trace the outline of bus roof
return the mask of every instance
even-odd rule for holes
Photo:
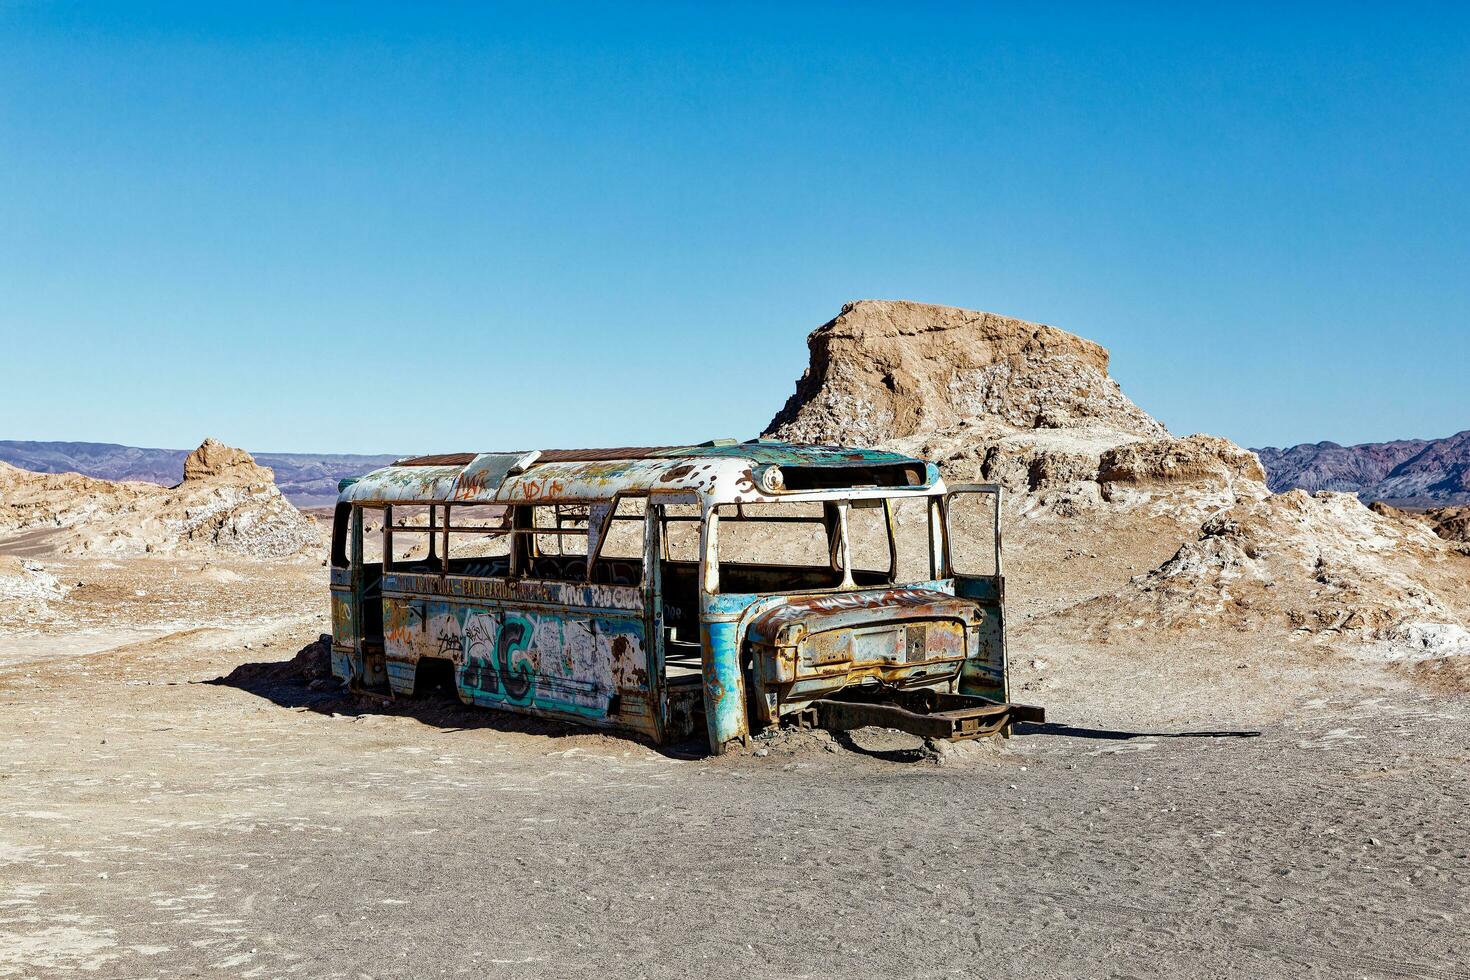
[[[714,502],[748,502],[777,499],[794,494],[852,489],[887,493],[928,490],[940,481],[936,467],[913,457],[880,450],[795,444],[765,440],[720,440],[694,446],[467,453],[409,457],[340,485],[339,502],[372,503],[516,503],[564,500],[609,500],[621,493],[646,493],[652,490],[692,492]]]

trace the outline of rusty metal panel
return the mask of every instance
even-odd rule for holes
[[[920,664],[962,660],[966,656],[965,630],[960,622],[952,620],[933,620],[920,622],[883,622],[872,626],[838,628],[811,634],[798,644],[797,676],[833,673],[832,668],[846,669],[850,666]]]
[[[473,453],[450,453],[448,454],[436,454],[416,456],[398,460],[391,465],[395,467],[442,466],[463,466],[471,462],[479,454]]]
[[[911,692],[885,692],[847,698],[818,699],[802,711],[801,720],[804,724],[834,730],[849,730],[868,726],[891,727],[930,739],[961,740],[998,734],[1016,722],[1045,722],[1045,710],[1036,706],[1004,703],[982,697],[924,690]]]
[[[386,467],[368,474],[345,488],[339,496],[339,502],[354,502],[358,503],[435,501],[450,500],[463,466],[424,466],[413,467]]]
[[[539,458],[545,462],[585,462],[644,459],[653,456],[666,454],[681,447],[616,447],[596,449],[542,450]]]
[[[913,457],[885,450],[876,449],[791,443],[763,440],[753,440],[734,444],[676,447],[658,451],[656,454],[671,457],[702,457],[743,459],[758,464],[784,464],[818,466],[840,466],[896,464],[922,462]]]
[[[979,615],[976,604],[939,590],[926,587],[902,587],[793,597],[773,606],[751,620],[749,630],[752,641],[781,644],[781,631],[799,623],[809,633],[850,626],[863,626],[880,618],[884,621],[915,619],[951,618],[968,625],[974,623]]]
[[[523,470],[537,459],[537,453],[483,453],[476,456],[463,467],[452,493],[455,500],[476,500],[494,494],[509,474]]]
[[[546,449],[535,451],[542,462],[578,462],[628,460],[642,459],[657,455],[667,455],[699,448],[689,447],[666,446],[662,447],[619,447],[572,449]],[[510,452],[482,453],[457,453],[419,456],[396,461],[393,466],[467,465],[479,456],[490,455],[522,455],[529,451],[521,450]]]

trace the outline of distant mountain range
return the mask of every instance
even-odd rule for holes
[[[183,462],[190,450],[142,448],[111,444],[74,442],[0,441],[0,460],[24,469],[42,472],[75,472],[102,479],[143,481],[171,486],[182,481]],[[276,484],[285,496],[298,507],[326,505],[336,501],[338,481],[344,477],[357,476],[401,458],[396,455],[268,453],[252,453],[257,462],[274,470]]]
[[[1379,500],[1401,507],[1427,507],[1470,504],[1470,434],[1469,430],[1442,439],[1398,441],[1345,446],[1329,442],[1257,449],[1274,492],[1300,487],[1309,491],[1331,490],[1357,493],[1365,502]],[[182,478],[183,461],[190,450],[157,449],[98,443],[14,441],[0,441],[0,460],[25,469],[43,472],[73,472],[113,480],[138,480],[167,485],[177,484]],[[296,506],[321,506],[335,501],[339,479],[359,475],[394,461],[398,455],[253,453],[257,462],[274,470],[278,487]]]
[[[1329,490],[1355,492],[1365,501],[1383,501],[1400,507],[1429,507],[1470,504],[1470,429],[1445,438],[1432,440],[1408,440],[1345,446],[1330,442],[1303,444],[1283,449],[1269,447],[1256,450],[1267,472],[1269,488],[1277,492],[1299,487],[1310,491]]]

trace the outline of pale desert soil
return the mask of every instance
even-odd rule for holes
[[[712,759],[656,750],[629,740],[442,707],[366,710],[296,682],[242,688],[208,683],[243,663],[285,660],[324,628],[325,575],[315,564],[198,566],[157,560],[83,572],[50,562],[57,578],[93,581],[83,635],[57,623],[38,633],[0,632],[0,977],[366,976],[653,977],[1015,976],[1020,977],[1468,977],[1470,711],[1464,697],[1412,686],[1407,677],[1321,649],[1221,638],[1162,649],[1089,645],[1020,621],[1012,638],[1019,697],[1046,705],[1056,726],[931,757],[904,736],[868,731],[840,743],[817,736],[781,736],[742,756]],[[1261,737],[1165,737],[1167,732],[1248,730]]]

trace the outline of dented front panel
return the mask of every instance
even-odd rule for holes
[[[793,647],[795,654],[790,663],[795,669],[789,680],[822,677],[846,678],[857,668],[891,668],[918,665],[936,668],[946,663],[957,664],[965,658],[965,629],[957,620],[922,620],[908,622],[883,622],[872,626],[838,628],[808,635]],[[787,665],[776,663],[773,680],[787,680]]]
[[[824,595],[784,597],[753,603],[744,625],[759,688],[754,702],[767,722],[798,710],[816,698],[826,697],[849,687],[867,685],[900,688],[922,686],[951,689],[957,681],[986,615],[976,603],[949,594],[950,582],[933,582],[920,585]]]

